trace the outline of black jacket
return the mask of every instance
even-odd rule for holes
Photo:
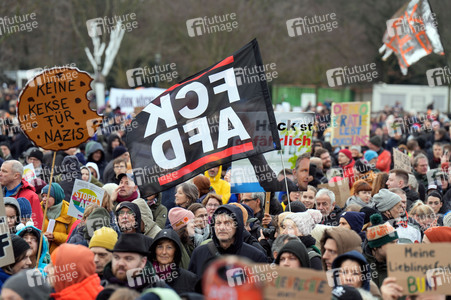
[[[404,190],[406,194],[406,197],[407,201],[406,208],[407,211],[410,211],[412,205],[415,201],[420,199],[420,195],[415,191],[406,186],[407,187],[402,188],[402,190]]]
[[[338,226],[339,222],[339,217],[343,209],[337,206],[334,207],[334,208],[328,216],[322,218],[322,221],[319,223],[322,224],[332,226]]]
[[[70,156],[68,155],[64,157],[61,166],[61,171],[62,171],[59,175],[58,182],[63,189],[65,194],[65,200],[70,202],[74,184],[76,179],[81,180],[81,173],[80,169],[81,165],[78,160],[77,156]]]
[[[213,216],[211,225],[213,234],[212,242],[198,247],[193,251],[188,270],[200,276],[203,274],[209,263],[215,258],[222,255],[236,255],[246,257],[254,262],[267,263],[267,258],[264,253],[254,247],[244,243],[243,235],[244,225],[241,209],[232,205],[221,205],[215,212]],[[229,248],[225,249],[221,248],[219,241],[216,236],[214,228],[215,217],[220,214],[227,214],[233,218],[237,225],[234,242]],[[214,251],[211,251],[208,247],[212,247]]]
[[[176,249],[174,257],[174,262],[176,266],[171,272],[171,276],[164,276],[166,274],[157,272],[158,276],[166,281],[165,282],[179,294],[190,292],[194,292],[196,284],[199,278],[193,273],[187,270],[183,269],[179,267],[181,261],[182,253],[182,248],[183,246],[178,235],[174,230],[170,229],[163,229],[156,235],[152,244],[150,247],[150,255],[149,259],[154,263],[158,263],[156,259],[156,248],[159,242],[163,240],[168,240],[172,241],[175,245]]]

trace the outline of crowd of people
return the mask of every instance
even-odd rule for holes
[[[1,299],[203,299],[206,281],[205,274],[213,261],[227,255],[239,256],[249,262],[277,265],[286,268],[307,268],[319,271],[339,270],[331,297],[335,299],[399,299],[405,294],[397,279],[387,275],[387,246],[391,244],[432,243],[451,242],[451,177],[449,173],[450,145],[449,123],[429,112],[424,119],[414,116],[416,122],[408,123],[401,110],[387,111],[374,119],[371,136],[366,146],[332,147],[326,130],[318,130],[323,121],[318,120],[311,152],[299,155],[294,168],[280,173],[272,187],[281,191],[271,193],[267,204],[267,194],[260,192],[232,194],[230,166],[225,165],[213,168],[173,188],[154,195],[142,195],[133,175],[130,155],[123,141],[125,132],[117,129],[126,118],[117,110],[106,109],[104,113],[107,125],[85,144],[56,153],[53,181],[50,185],[52,152],[34,147],[20,130],[16,130],[15,107],[4,97],[9,106],[3,108],[2,119],[0,183],[3,191],[7,222],[14,254],[14,262],[0,268]],[[102,205],[89,204],[80,220],[69,215],[68,210],[75,178],[105,189]],[[393,151],[396,147],[411,158],[412,172],[394,167]],[[339,205],[337,195],[320,184],[347,184],[351,190],[346,201]],[[402,131],[391,134],[386,121],[394,118],[406,121]],[[36,177],[27,181],[22,176],[26,164],[33,164]],[[250,158],[251,163],[261,163],[258,157]],[[443,295],[430,299],[446,299]]]

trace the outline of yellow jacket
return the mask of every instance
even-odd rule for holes
[[[63,200],[63,203],[61,209],[61,213],[59,217],[55,221],[55,225],[53,233],[54,239],[53,241],[49,242],[49,249],[50,254],[60,245],[66,242],[67,238],[68,238],[68,234],[73,224],[77,219],[68,215],[67,215],[69,204],[67,201]],[[48,226],[49,220],[47,214],[44,221],[44,233]]]
[[[205,171],[204,175],[210,179],[211,186],[212,186],[216,193],[217,194],[222,196],[222,200],[223,204],[227,204],[231,195],[231,188],[229,183],[221,178],[222,168],[222,166],[219,166],[219,168],[218,172],[214,178],[210,177],[208,173],[208,171]]]

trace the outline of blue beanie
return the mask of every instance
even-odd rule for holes
[[[364,224],[365,217],[365,213],[361,212],[347,211],[348,212],[343,212],[340,217],[340,218],[344,218],[348,223],[353,231],[354,231],[359,234],[362,232],[362,228]]]
[[[377,152],[376,152],[372,150],[367,150],[364,154],[364,159],[369,162],[371,160],[378,157],[378,156]]]
[[[32,208],[30,203],[27,199],[23,197],[20,197],[16,199],[19,204],[21,213],[21,218],[31,218],[32,214]]]
[[[52,183],[50,191],[50,196],[54,198],[55,200],[55,205],[61,203],[65,196],[64,190],[62,188],[58,183]],[[42,189],[41,194],[47,194],[49,189],[49,185],[47,185]]]

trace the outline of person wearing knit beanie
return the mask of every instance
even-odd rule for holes
[[[30,181],[30,183],[35,189],[36,194],[41,194],[42,189],[48,184],[43,180],[39,178],[35,178]]]
[[[53,197],[54,199],[55,200],[53,205],[56,205],[60,203],[64,200],[65,195],[64,191],[61,186],[57,183],[52,183],[51,187],[48,185],[47,185],[41,190],[41,194],[44,195],[44,194],[47,195],[50,187],[50,197]],[[53,206],[49,204],[49,208],[51,206]]]
[[[118,239],[118,234],[111,228],[107,227],[103,227],[95,231],[89,243],[89,248],[94,255],[94,261],[96,268],[96,272],[99,276],[103,275],[103,271],[105,266],[112,260],[112,251]]]
[[[46,300],[50,298],[51,288],[48,284],[44,279],[42,275],[38,270],[34,269],[28,270],[23,270],[7,279],[3,286],[1,290],[1,295],[2,299],[13,299],[36,300]],[[35,284],[25,284],[30,283],[31,278]]]
[[[322,219],[322,215],[320,211],[311,209],[300,213],[294,213],[287,215],[282,224],[284,228],[283,231],[284,234],[293,234],[296,236],[306,236],[310,234],[315,225],[319,223]]]
[[[193,220],[194,222],[194,214],[190,211],[186,209],[179,207],[173,207],[169,212],[168,217],[172,228],[176,231],[186,226],[191,222],[194,226]]]
[[[310,261],[307,249],[303,243],[295,240],[291,240],[284,245],[278,253],[277,257],[275,260],[275,264],[283,267],[296,268],[310,268]],[[296,258],[296,260],[293,260],[292,257]]]
[[[45,270],[49,276],[49,281],[56,292],[50,295],[55,299],[63,298],[66,299],[94,299],[103,288],[100,284],[100,279],[96,272],[96,267],[94,263],[94,255],[86,246],[70,244],[65,243],[56,248],[51,255],[51,264],[48,265]]]
[[[350,162],[349,161],[353,160],[352,154],[350,150],[346,149],[342,149],[339,151],[339,155],[340,153],[345,155],[348,158],[348,162],[347,160],[345,164],[344,162],[344,165],[346,165]],[[338,162],[341,164],[339,165],[343,164],[343,163]]]
[[[382,145],[382,138],[380,136],[376,135],[372,137],[371,137],[369,141],[371,144],[378,148],[380,148]]]
[[[277,223],[280,233],[283,231],[282,226],[284,219],[290,214],[292,214],[292,212],[284,212],[280,214],[277,217]]]
[[[35,158],[40,161],[41,164],[43,161],[44,156],[42,152],[38,149],[33,149],[35,150],[32,150],[28,156],[28,160],[30,158]]]
[[[351,150],[352,156],[355,160],[361,158],[362,156],[361,150],[361,146],[355,145],[354,145],[349,148],[350,152]]]
[[[373,200],[375,204],[375,208],[380,212],[381,212],[385,220],[395,219],[401,216],[404,212],[402,205],[400,196],[386,189],[381,189],[378,193],[373,196]]]
[[[307,211],[307,209],[303,203],[299,201],[292,201],[294,202],[290,202],[290,207],[287,205],[285,208],[285,212],[289,212],[289,208],[291,207],[291,212],[295,213],[299,212],[303,212]]]
[[[20,214],[21,212],[20,218],[26,220],[31,219],[32,215],[32,210],[30,202],[25,198],[24,197],[20,197],[16,199],[20,207]]]
[[[367,234],[368,246],[371,248],[379,248],[389,243],[397,242],[398,238],[398,235],[392,225],[387,222],[383,223],[382,215],[378,214],[370,216],[370,221],[372,226],[367,228]]]
[[[451,242],[451,227],[441,226],[439,227],[432,227],[428,229],[424,232],[423,243],[447,243]]]
[[[366,160],[362,159],[357,159],[355,162],[354,167],[355,172],[356,170],[356,174],[360,175],[368,173],[372,168],[370,164]]]
[[[370,163],[371,164],[375,165],[377,161],[378,155],[376,151],[371,150],[367,150],[364,154],[364,159]]]
[[[31,266],[31,261],[28,255],[29,255],[28,251],[31,250],[29,244],[19,236],[11,233],[11,239],[13,250],[14,258],[14,262],[11,264],[0,268],[0,290],[5,282],[10,276],[15,274],[24,269],[29,269]]]
[[[113,156],[113,160],[127,152],[127,151],[126,147],[125,147],[121,145],[117,146],[117,147],[113,149],[112,156]]]
[[[339,227],[342,227],[350,229],[354,231],[358,234],[360,235],[361,234],[364,223],[365,214],[361,212],[348,211],[347,213],[346,211],[341,214],[339,221]]]

